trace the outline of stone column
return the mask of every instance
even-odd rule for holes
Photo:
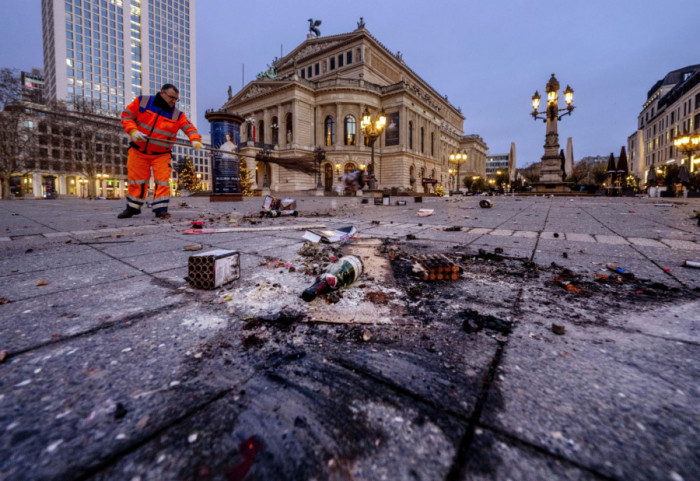
[[[39,199],[43,198],[42,183],[42,177],[41,173],[35,172],[32,175],[32,188],[33,194],[35,198]]]
[[[59,175],[58,178],[58,187],[57,185],[59,195],[67,195],[66,176],[64,175]]]

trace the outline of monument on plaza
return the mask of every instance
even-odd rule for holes
[[[539,182],[533,184],[534,191],[546,193],[567,193],[571,191],[572,183],[564,182],[565,174],[559,149],[557,123],[563,116],[571,114],[574,108],[573,102],[573,90],[569,85],[564,92],[567,106],[561,109],[558,106],[558,93],[560,85],[553,73],[546,86],[547,98],[547,105],[545,110],[539,113],[538,109],[541,98],[537,90],[532,98],[533,110],[531,114],[535,120],[542,119],[546,124],[546,135]]]

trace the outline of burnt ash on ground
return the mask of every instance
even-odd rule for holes
[[[315,322],[299,309],[283,309],[276,313],[236,321],[200,346],[199,358],[191,359],[185,369],[214,386],[227,386],[221,402],[226,406],[219,422],[233,424],[236,440],[255,435],[263,444],[265,453],[247,479],[300,479],[361,479],[370,473],[386,472],[388,479],[461,479],[466,471],[490,473],[503,461],[490,447],[493,439],[476,436],[485,402],[497,410],[502,403],[497,378],[504,351],[514,330],[520,325],[548,330],[548,322],[564,319],[575,325],[607,325],[610,318],[633,306],[662,304],[697,297],[698,293],[638,279],[627,280],[610,273],[592,278],[553,265],[539,266],[526,259],[509,258],[500,254],[457,247],[450,252],[433,252],[419,243],[387,240],[378,248],[378,254],[390,258],[395,290],[404,294],[401,298],[380,288],[368,288],[363,277],[347,289],[366,289],[363,301],[379,305],[399,302],[392,324],[372,325]],[[412,257],[427,254],[443,254],[462,269],[458,280],[424,281],[414,275]],[[326,258],[344,253],[338,246],[318,244],[302,247],[303,263],[295,269],[313,277]],[[220,474],[235,467],[213,456],[198,459],[199,465],[184,465],[181,472],[186,477],[200,469],[202,463]],[[291,268],[271,258],[264,261],[282,272]],[[383,466],[372,465],[378,450],[382,452]],[[488,458],[479,459],[478,452],[490,452]]]

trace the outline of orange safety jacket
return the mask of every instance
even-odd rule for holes
[[[189,138],[190,142],[197,141],[201,142],[201,138],[195,127],[182,112],[175,108],[167,110],[155,104],[156,96],[137,96],[124,110],[121,115],[121,121],[125,131],[129,134],[136,129],[149,137],[146,142],[130,142],[131,147],[146,155],[161,155],[170,152],[175,141],[178,130],[182,130]]]

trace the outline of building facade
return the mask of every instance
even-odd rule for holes
[[[32,92],[27,83],[36,88],[43,81],[42,97],[23,98],[36,118],[38,144],[34,157],[26,162],[25,171],[11,177],[12,193],[16,195],[30,194],[37,198],[58,195],[86,197],[89,190],[85,184],[94,181],[96,195],[108,198],[122,198],[127,187],[126,163],[128,140],[118,119],[125,106],[136,96],[156,94],[164,83],[174,83],[181,92],[178,107],[191,119],[196,119],[196,89],[195,0],[42,0],[42,21],[44,56],[44,75],[39,71],[23,72],[21,78],[25,95]],[[84,98],[97,108],[89,117],[109,131],[109,141],[100,142],[95,174],[91,181],[81,165],[81,153],[76,146],[75,129],[49,126],[46,119],[54,114],[44,103],[63,101],[70,106]],[[211,169],[208,151],[194,151],[183,136],[184,145],[173,148],[173,158],[191,156],[197,174],[201,174],[202,189],[206,190],[211,184]],[[173,172],[173,189],[177,175]]]
[[[695,154],[688,163],[688,155],[678,152],[673,143],[675,138],[686,132],[698,133],[700,126],[700,65],[692,65],[668,73],[663,79],[656,82],[649,91],[641,112],[638,117],[637,130],[627,138],[628,161],[631,169],[645,184],[650,169],[659,169],[668,164],[685,164],[691,172],[696,172],[700,167],[700,158]]]
[[[461,167],[461,172],[485,174],[486,145],[480,137],[463,135],[463,113],[407,66],[399,53],[392,53],[369,33],[362,21],[352,33],[323,37],[308,35],[306,40],[281,59],[276,59],[272,68],[247,85],[224,104],[222,109],[246,119],[241,128],[241,153],[247,161],[249,172],[256,172],[255,189],[263,184],[263,169],[267,168],[269,188],[274,191],[310,190],[316,188],[319,181],[325,190],[330,191],[340,175],[358,168],[370,174],[372,161],[371,148],[362,132],[361,121],[364,113],[386,115],[386,129],[375,142],[374,173],[378,188],[390,188],[418,192],[431,192],[438,183],[447,186],[450,179],[448,155],[457,152],[468,152],[468,160]],[[316,175],[309,175],[283,168],[275,164],[256,165],[255,154],[263,148],[272,150],[272,155],[288,158],[312,158],[315,148],[325,149],[325,156]]]
[[[509,153],[499,153],[497,154],[487,154],[486,163],[486,176],[489,180],[495,178],[498,173],[507,173],[509,170]]]
[[[180,90],[179,108],[191,119],[196,119],[196,85],[195,0],[42,0],[42,22],[46,92],[47,100],[66,100],[70,104],[75,98],[86,98],[98,103],[104,113],[118,115],[135,96],[155,94],[165,82],[175,84]]]

